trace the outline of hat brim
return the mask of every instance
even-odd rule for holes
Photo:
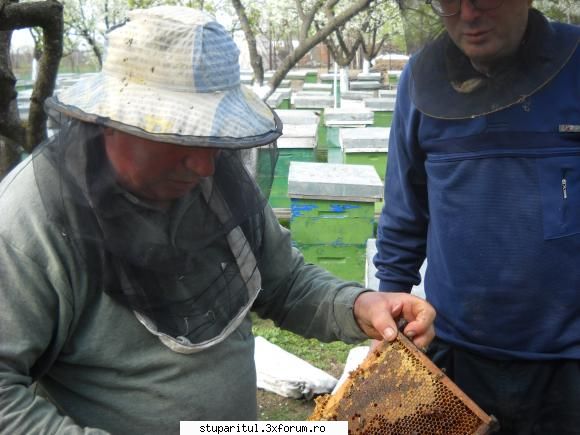
[[[188,146],[235,148],[246,148],[268,144],[275,141],[282,134],[282,123],[273,110],[262,101],[247,87],[238,85],[224,92],[198,93],[176,89],[159,91],[156,87],[122,78],[101,74],[85,78],[46,101],[46,106],[49,113],[54,110],[68,116],[87,122],[106,126],[151,140]]]

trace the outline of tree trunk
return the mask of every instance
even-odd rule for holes
[[[245,37],[248,48],[252,68],[254,72],[254,76],[255,84],[260,87],[262,86],[264,77],[263,62],[261,57],[258,52],[255,36],[250,24],[244,7],[240,0],[232,0],[232,4],[235,10]]]
[[[10,43],[0,41],[0,119],[0,135],[5,137],[8,143],[12,142],[24,148],[29,152],[46,137],[46,124],[47,118],[43,108],[44,100],[53,93],[63,46],[63,6],[55,0],[50,0],[28,3],[14,3],[7,0],[0,0],[0,30],[4,38],[13,30],[31,27],[41,27],[43,31],[43,52],[39,61],[38,74],[31,97],[28,123],[25,129],[21,124],[16,105],[16,81],[11,68],[9,54]]]

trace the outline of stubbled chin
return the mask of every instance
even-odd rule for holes
[[[483,43],[484,44],[476,44],[470,43],[463,45],[462,50],[467,57],[469,57],[472,62],[476,64],[480,64],[484,65],[489,63],[493,63],[493,59],[497,56],[496,52],[491,45]]]

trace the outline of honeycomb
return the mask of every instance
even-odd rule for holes
[[[351,372],[348,378],[335,394],[316,397],[316,407],[309,420],[348,421],[348,434],[383,435],[481,435],[491,433],[496,429],[496,419],[486,414],[470,399],[437,367],[404,336],[400,333],[393,343],[383,343],[355,370]]]

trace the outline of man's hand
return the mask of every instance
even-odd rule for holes
[[[425,348],[435,336],[433,323],[435,316],[435,309],[426,300],[404,293],[387,293],[375,291],[368,291],[359,295],[355,301],[353,309],[355,318],[360,328],[371,338],[390,341],[394,340],[397,335],[397,320],[404,319],[407,323],[402,332],[420,349]]]

